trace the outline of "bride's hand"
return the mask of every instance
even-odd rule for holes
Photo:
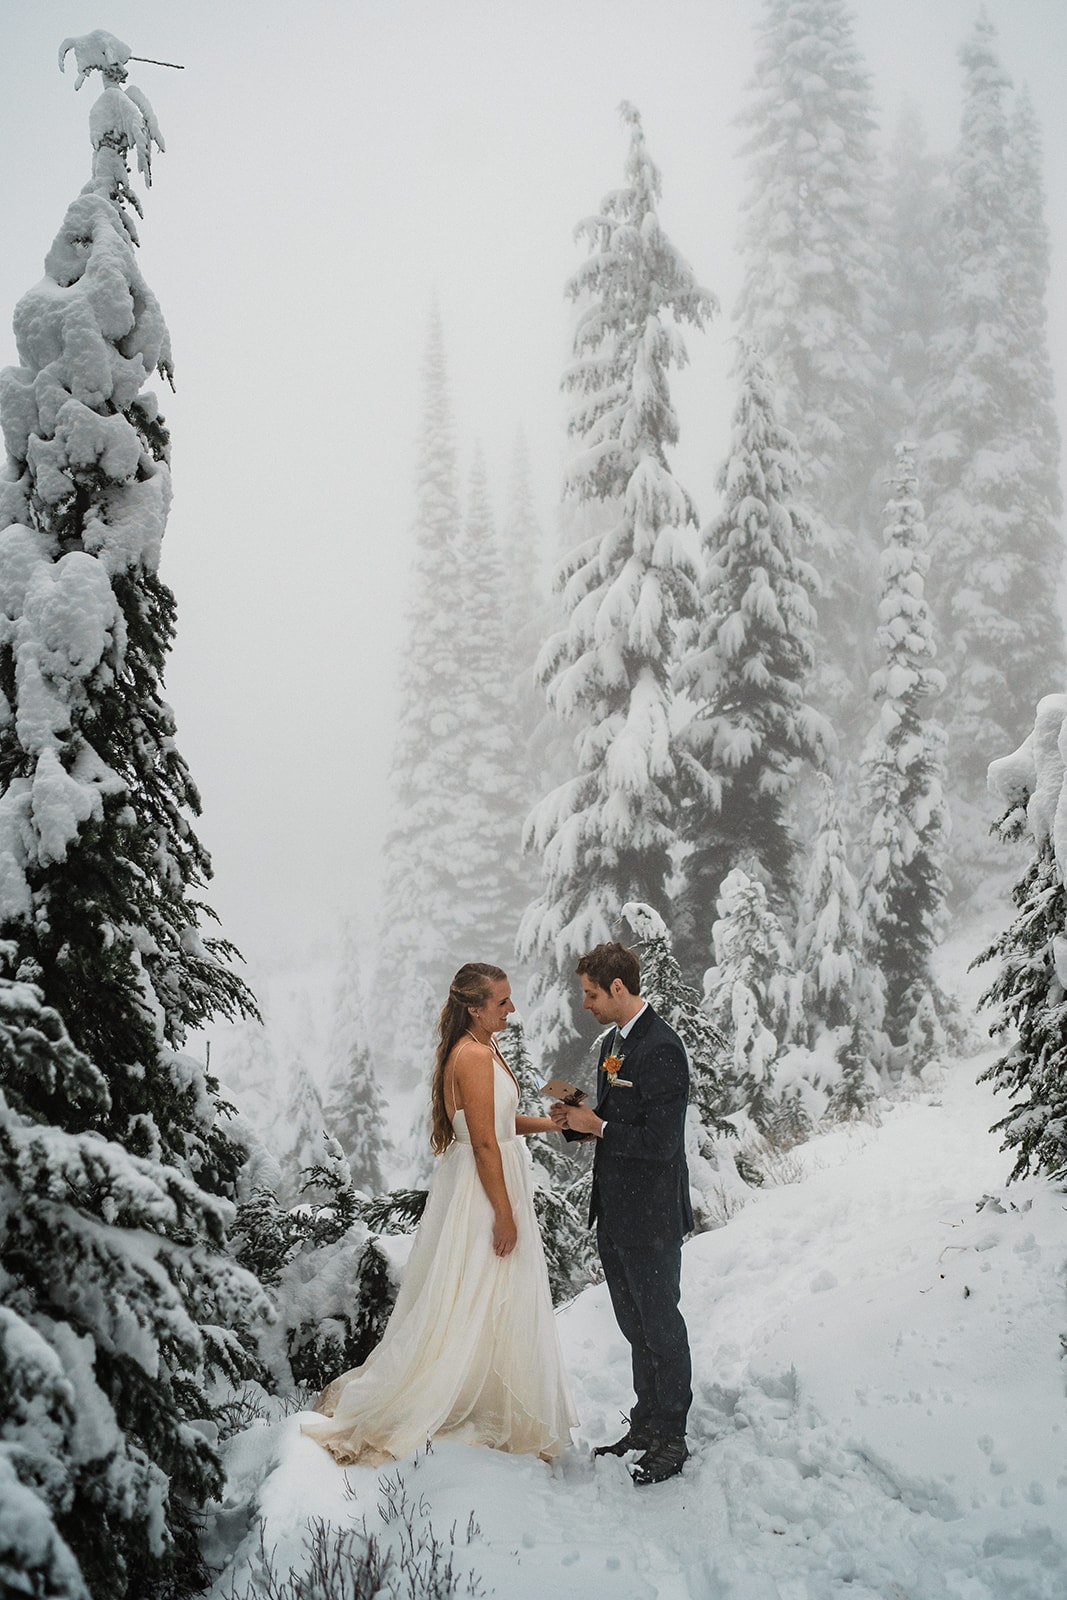
[[[497,1217],[494,1224],[493,1235],[493,1247],[495,1254],[501,1258],[505,1257],[513,1251],[517,1242],[517,1230],[513,1217],[509,1215],[505,1218]]]

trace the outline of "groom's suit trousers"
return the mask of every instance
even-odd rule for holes
[[[620,1244],[598,1228],[597,1243],[616,1320],[631,1349],[635,1402],[630,1415],[631,1427],[637,1431],[669,1438],[683,1438],[692,1397],[690,1351],[685,1323],[679,1308],[681,1253],[681,1240],[656,1238],[632,1247]]]

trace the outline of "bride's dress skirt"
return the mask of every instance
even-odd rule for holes
[[[550,1457],[570,1444],[570,1429],[577,1423],[559,1345],[540,1235],[533,1204],[529,1153],[513,1131],[517,1094],[510,1076],[497,1066],[496,1123],[505,1178],[519,1237],[512,1254],[499,1259],[492,1249],[493,1212],[478,1176],[462,1110],[455,1117],[456,1140],[437,1162],[431,1189],[392,1316],[380,1343],[363,1365],[333,1380],[314,1407],[324,1415],[302,1423],[302,1431],[316,1439],[340,1461],[376,1464],[410,1455],[433,1437]]]

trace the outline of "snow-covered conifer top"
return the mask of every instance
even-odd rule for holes
[[[1027,826],[1039,848],[1049,841],[1057,860],[1062,878],[1067,882],[1067,694],[1052,694],[1041,699],[1037,708],[1034,728],[1016,751],[991,763],[988,770],[988,789],[1008,808],[1026,808]]]

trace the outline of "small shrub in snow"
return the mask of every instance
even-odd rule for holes
[[[223,1600],[465,1600],[480,1600],[486,1590],[473,1570],[459,1567],[457,1528],[454,1523],[446,1536],[439,1536],[427,1516],[424,1501],[413,1502],[401,1471],[380,1477],[378,1512],[381,1529],[369,1531],[365,1517],[342,1526],[319,1518],[309,1518],[302,1562],[281,1572],[274,1551],[268,1551],[261,1531],[253,1579],[243,1590],[231,1585]],[[469,1545],[480,1532],[472,1511],[467,1523],[465,1541]]]

